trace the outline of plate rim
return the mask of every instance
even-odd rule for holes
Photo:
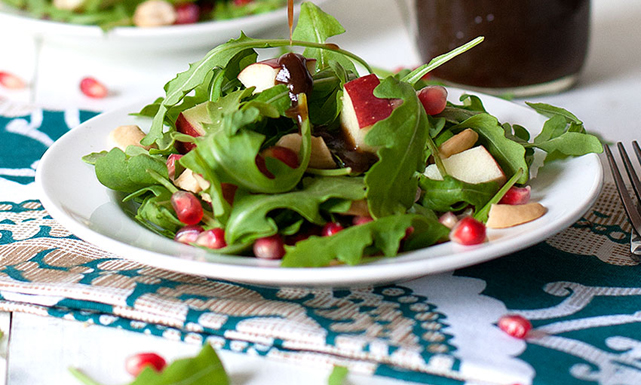
[[[78,237],[104,250],[122,258],[154,267],[194,275],[237,282],[270,286],[303,286],[314,287],[327,286],[336,287],[372,285],[403,281],[465,267],[484,262],[516,252],[543,241],[567,228],[575,222],[596,202],[603,185],[603,167],[596,153],[568,160],[576,163],[578,158],[594,166],[594,172],[589,180],[589,187],[584,196],[584,200],[567,214],[544,226],[534,227],[532,236],[521,235],[501,240],[498,245],[486,244],[475,246],[461,247],[465,251],[445,256],[429,257],[420,257],[428,248],[397,256],[382,263],[314,268],[283,268],[273,261],[259,261],[257,265],[229,264],[204,260],[207,255],[217,255],[186,245],[178,245],[176,249],[189,255],[190,259],[183,259],[175,255],[165,254],[127,244],[119,240],[97,232],[72,217],[49,196],[44,174],[60,148],[65,146],[75,134],[92,127],[99,126],[101,121],[136,110],[135,106],[147,104],[141,101],[93,117],[59,138],[44,154],[36,171],[35,183],[37,194],[43,206],[57,222]],[[483,100],[491,99],[505,103],[511,103],[512,107],[537,114],[533,110],[521,105],[477,92],[447,87],[448,89],[478,95]],[[173,240],[156,235],[131,219],[139,228],[174,244]],[[418,259],[407,259],[410,254]],[[443,263],[442,259],[449,259],[448,263]],[[275,271],[279,274],[263,274]],[[93,183],[100,183],[94,178]],[[111,191],[101,185],[104,190]]]

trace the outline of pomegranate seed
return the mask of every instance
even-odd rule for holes
[[[82,93],[91,98],[97,98],[97,99],[106,97],[108,93],[106,86],[94,78],[92,77],[86,77],[81,80],[80,85],[80,89]]]
[[[200,13],[200,9],[198,5],[194,3],[183,3],[175,6],[177,16],[175,24],[191,24],[195,23],[199,21]]]
[[[445,226],[451,229],[455,226],[458,221],[457,217],[454,213],[450,211],[445,213],[439,217],[439,222]]]
[[[359,225],[365,224],[373,221],[373,218],[368,216],[354,216],[352,220],[352,224],[356,226]]]
[[[469,215],[459,220],[450,233],[450,239],[455,242],[464,245],[475,245],[483,243],[486,238],[486,226]]]
[[[519,315],[506,315],[499,318],[498,325],[500,329],[509,335],[516,338],[521,339],[525,338],[528,333],[532,328],[530,321],[523,317]]]
[[[417,92],[417,95],[423,106],[425,110],[428,115],[435,115],[441,113],[445,109],[447,102],[447,91],[444,87],[440,86],[427,86]]]
[[[155,353],[138,353],[127,358],[125,363],[125,367],[128,373],[135,377],[139,375],[145,367],[149,367],[157,372],[161,372],[166,366],[166,362],[164,358],[159,355]]]
[[[285,255],[284,242],[282,237],[278,234],[271,236],[257,239],[254,244],[253,249],[254,254],[257,258],[273,260],[276,259],[281,259]]]
[[[188,244],[195,243],[199,235],[204,231],[202,227],[197,225],[190,225],[182,228],[175,234],[174,240],[181,243]]]
[[[173,180],[175,176],[175,163],[184,155],[178,154],[170,154],[167,159],[166,163],[168,170],[168,174],[170,179]]]
[[[249,4],[253,2],[253,0],[233,0],[234,5],[237,6],[241,6]]]
[[[206,247],[212,249],[219,249],[223,248],[227,246],[225,239],[224,229],[220,228],[214,228],[200,233],[195,243],[198,245]]]
[[[518,205],[529,203],[531,191],[531,186],[521,187],[512,186],[506,193],[499,202],[499,204]]]
[[[11,73],[7,72],[0,71],[0,85],[8,89],[22,89],[26,87],[26,83],[19,77]]]
[[[179,220],[188,225],[194,225],[199,223],[203,217],[203,210],[199,200],[193,193],[185,191],[178,191],[172,194],[171,201],[173,207]]]
[[[321,232],[322,236],[331,236],[343,230],[344,228],[341,224],[334,222],[330,222],[326,224],[323,227]]]

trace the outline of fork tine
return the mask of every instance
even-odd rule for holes
[[[641,233],[641,215],[635,207],[631,197],[624,182],[615,160],[609,148],[606,144],[604,148],[612,173],[617,189],[625,210],[632,225],[632,226],[637,234]],[[623,150],[625,154],[625,149],[623,149]]]
[[[637,200],[641,202],[641,184],[632,164],[624,147],[622,143],[618,142],[617,145],[619,152],[624,163],[624,165],[630,180],[637,197]],[[637,210],[640,214],[641,212],[637,206]],[[635,152],[638,150],[635,148]],[[639,154],[637,152],[637,157]]]

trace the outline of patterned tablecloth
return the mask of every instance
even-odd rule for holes
[[[197,344],[209,342],[217,347],[312,366],[343,365],[354,371],[430,384],[641,384],[641,269],[629,253],[629,227],[613,187],[607,183],[595,206],[569,229],[529,249],[476,266],[393,285],[345,290],[257,287],[170,272],[121,259],[79,239],[56,223],[40,205],[33,187],[34,171],[41,156],[57,137],[95,113],[74,110],[59,112],[38,110],[5,112],[0,118],[0,310],[25,312],[129,330]],[[495,322],[506,313],[519,313],[532,321],[534,329],[524,341],[501,333]]]

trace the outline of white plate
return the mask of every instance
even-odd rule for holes
[[[40,161],[36,175],[36,182],[43,205],[53,218],[77,236],[119,256],[145,264],[174,271],[239,282],[268,285],[346,286],[386,283],[405,280],[484,262],[538,243],[571,225],[595,202],[602,185],[602,168],[598,156],[593,154],[550,164],[541,170],[532,183],[532,198],[548,208],[548,213],[536,221],[509,229],[488,231],[489,242],[476,246],[462,246],[450,242],[371,263],[357,266],[340,266],[324,268],[279,268],[279,261],[266,261],[254,258],[217,255],[198,248],[180,244],[149,231],[124,212],[115,193],[102,186],[96,179],[93,167],[82,162],[81,157],[89,153],[107,149],[107,136],[112,129],[122,124],[138,124],[142,127],[149,127],[149,120],[132,117],[127,113],[140,110],[141,104],[99,115],[66,134],[49,149]],[[502,121],[521,124],[534,133],[539,131],[545,118],[528,108],[495,97],[481,96],[487,109]],[[457,100],[462,90],[450,89],[450,100]]]
[[[238,38],[242,30],[249,36],[253,36],[263,30],[282,24],[286,30],[287,22],[287,7],[265,13],[227,20],[203,22],[185,25],[177,25],[153,28],[117,27],[105,33],[98,26],[88,26],[38,19],[30,16],[24,12],[0,3],[0,28],[11,33],[26,33],[40,36],[49,41],[53,41],[72,46],[94,46],[98,44],[106,49],[156,51],[190,50],[197,49],[210,49],[233,38]],[[301,5],[295,5],[295,12],[297,15]],[[324,1],[316,1],[317,5]]]

